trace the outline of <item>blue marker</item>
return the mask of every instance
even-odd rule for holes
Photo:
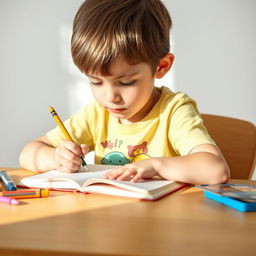
[[[3,183],[7,190],[8,189],[9,191],[13,191],[17,190],[17,188],[13,181],[7,174],[5,171],[1,171],[0,173],[0,177],[3,182]]]

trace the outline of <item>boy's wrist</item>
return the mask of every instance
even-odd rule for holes
[[[168,157],[155,157],[154,159],[153,157],[153,162],[152,162],[154,170],[156,171],[159,176],[165,179],[174,180],[175,176],[175,174],[173,166],[175,163],[174,158]]]
[[[162,168],[162,164],[161,157],[154,157],[152,158],[151,158],[153,169],[160,175],[161,175],[160,173]]]
[[[50,169],[56,169],[56,148],[52,148],[51,150],[50,148],[50,159],[49,163],[52,168]]]
[[[45,150],[45,153],[42,152],[43,154],[41,158],[42,160],[43,158],[42,163],[41,161],[39,165],[40,167],[40,171],[46,171],[54,169],[56,169],[56,157],[55,159],[56,153],[56,148],[52,147],[47,145],[47,148],[43,149]]]

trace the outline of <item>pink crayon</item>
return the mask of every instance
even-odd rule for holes
[[[14,205],[18,205],[20,202],[17,200],[13,198],[3,197],[5,196],[0,196],[0,203],[4,203]]]

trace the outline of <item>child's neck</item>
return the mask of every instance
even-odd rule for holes
[[[160,98],[161,92],[154,87],[153,91],[152,92],[151,96],[148,101],[140,111],[140,112],[135,115],[138,115],[142,117],[138,120],[134,119],[136,120],[132,121],[128,119],[119,119],[119,123],[126,125],[128,124],[135,123],[140,121],[152,110],[154,106]]]

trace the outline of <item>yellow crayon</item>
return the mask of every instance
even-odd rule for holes
[[[18,199],[27,198],[32,198],[47,197],[49,194],[49,190],[47,189],[28,189],[30,190],[25,190],[7,191],[2,191],[0,194],[1,196],[5,196],[6,197]]]
[[[60,128],[66,139],[73,142],[72,138],[71,137],[68,132],[63,123],[56,112],[54,108],[50,106],[49,108],[50,112],[55,120],[57,124]],[[81,156],[82,161],[82,165],[85,166],[87,165],[83,158]]]

